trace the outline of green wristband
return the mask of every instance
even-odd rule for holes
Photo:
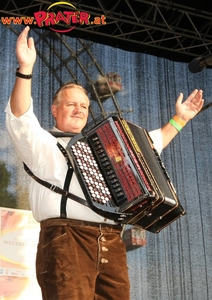
[[[173,125],[171,126],[174,126],[179,132],[182,128],[182,126],[175,121],[176,120],[171,119],[170,118],[169,123]]]

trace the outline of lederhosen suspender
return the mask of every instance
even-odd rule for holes
[[[69,187],[73,173],[73,168],[71,164],[70,160],[66,151],[60,143],[58,141],[57,145],[60,150],[66,159],[67,160],[68,168],[65,180],[63,189],[50,183],[43,180],[34,175],[24,162],[24,168],[25,170],[28,174],[30,176],[39,183],[53,191],[62,195],[61,199],[60,212],[60,217],[65,219],[67,215],[66,210],[67,199],[69,198],[82,204],[86,206],[88,206],[88,205],[87,201],[69,192]]]

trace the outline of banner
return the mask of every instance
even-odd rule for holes
[[[36,222],[33,217],[31,211],[4,208],[0,207],[0,261],[0,300],[42,300],[40,289],[36,279],[35,270],[35,262],[39,232],[39,223]]]

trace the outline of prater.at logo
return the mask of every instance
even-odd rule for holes
[[[44,26],[48,26],[51,30],[63,33],[66,32],[73,30],[77,25],[94,25],[92,24],[98,25],[105,24],[105,16],[98,17],[94,17],[94,18],[91,22],[90,18],[90,14],[86,12],[82,12],[77,10],[77,9],[73,4],[66,2],[56,2],[48,7],[47,11],[41,11],[34,13],[34,16],[38,26],[40,27]],[[66,9],[62,11],[60,10],[56,12],[51,12],[52,7],[53,8],[58,7],[58,5],[66,5],[70,8],[71,6],[72,10],[66,10]],[[57,29],[54,29],[53,25],[57,25],[59,24],[64,24],[72,27],[69,27],[71,28],[61,30]]]
[[[2,24],[7,25],[13,24],[18,25],[36,25],[39,27],[47,27],[55,32],[64,33],[68,32],[81,25],[106,25],[106,18],[104,15],[98,16],[91,18],[90,14],[84,11],[80,11],[72,4],[68,2],[60,1],[61,2],[56,2],[52,4],[48,7],[46,11],[42,11],[34,12],[34,17],[1,17]],[[65,27],[65,29],[60,29],[60,26]],[[63,7],[63,10],[60,8]]]

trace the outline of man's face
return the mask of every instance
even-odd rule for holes
[[[83,129],[86,124],[88,116],[89,100],[85,93],[79,88],[71,87],[73,88],[68,88],[63,90],[60,96],[60,101],[59,105],[52,105],[52,113],[56,121],[56,127],[60,130],[66,132],[79,133]]]

